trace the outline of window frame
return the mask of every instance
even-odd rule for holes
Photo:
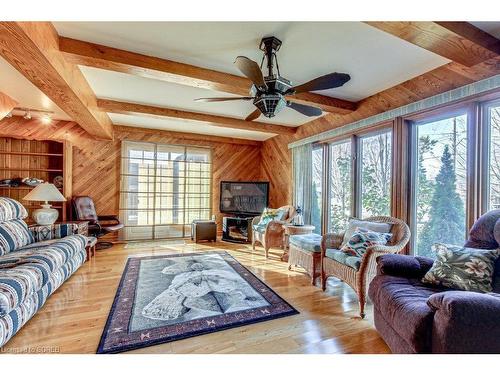
[[[500,107],[500,98],[495,98],[495,99],[482,102],[480,105],[479,112],[480,118],[478,130],[479,130],[479,140],[478,144],[481,146],[480,155],[480,171],[479,180],[481,185],[479,191],[480,199],[480,213],[484,213],[489,210],[490,190],[490,171],[491,161],[490,157],[491,147],[491,116],[488,115],[492,107]]]
[[[186,222],[186,213],[198,211],[207,211],[210,218],[213,214],[213,168],[214,164],[213,159],[214,153],[212,147],[199,146],[186,144],[164,143],[135,140],[123,140],[120,146],[121,150],[120,161],[120,186],[119,209],[120,218],[122,218],[122,214],[128,211],[160,212],[173,211],[176,209],[174,204],[168,208],[156,207],[157,195],[175,195],[174,193],[157,191],[157,183],[163,179],[167,179],[174,178],[174,176],[164,176],[158,173],[158,163],[164,161],[171,162],[175,160],[166,160],[158,158],[158,154],[164,152],[161,147],[181,148],[184,156],[182,161],[186,167],[190,164],[203,163],[198,161],[188,160],[190,150],[199,150],[208,151],[209,162],[204,164],[209,164],[209,178],[201,177],[204,181],[208,179],[208,207],[193,208],[189,206],[187,199],[187,195],[193,195],[187,191],[188,186],[194,185],[186,183],[189,181],[188,170],[184,169],[182,176],[178,178],[183,188],[183,192],[178,196],[182,196],[183,205],[177,209],[183,216],[182,223],[157,224],[153,213],[152,224],[130,225],[125,226],[131,228],[137,228],[144,227],[151,228],[151,240],[164,239],[187,238],[189,235],[185,228],[191,224]],[[147,183],[153,187],[148,187],[148,191],[142,194],[153,194],[152,198],[154,208],[141,209],[137,208],[122,207],[122,195],[134,193],[141,194],[141,192],[131,191],[128,186],[124,187],[123,176],[134,177],[146,176],[153,181]],[[152,161],[154,171],[152,175],[137,175],[123,172],[123,164],[124,160],[132,160],[134,159],[148,160]],[[154,151],[146,150],[153,153],[153,158],[137,157],[131,157],[123,153],[127,144],[135,144],[150,145]],[[182,236],[157,238],[155,232],[155,227],[161,229],[170,226],[182,226]],[[127,240],[136,240],[134,237]],[[200,199],[204,193],[200,193]],[[122,236],[126,236],[123,232]]]
[[[412,115],[403,117],[403,120],[409,128],[409,142],[408,169],[409,175],[408,198],[409,202],[407,216],[406,220],[412,234],[408,247],[408,252],[412,255],[416,255],[416,227],[417,223],[416,217],[417,213],[416,206],[417,201],[416,192],[417,182],[418,148],[417,129],[419,125],[435,122],[458,116],[467,115],[467,134],[466,189],[466,201],[464,202],[465,216],[465,226],[464,241],[470,228],[479,215],[476,214],[478,185],[476,184],[478,172],[475,167],[479,162],[477,144],[478,135],[476,111],[477,104],[472,102],[470,103],[460,103],[426,111]]]

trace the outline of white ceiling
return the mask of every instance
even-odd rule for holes
[[[50,111],[55,113],[51,116],[55,119],[70,120],[70,118],[42,92],[6,61],[0,57],[0,91],[3,92],[18,102],[18,106],[32,109]],[[17,112],[14,114],[23,114]]]
[[[322,94],[357,101],[447,63],[446,59],[360,22],[174,22],[55,22],[55,26],[60,35],[172,60],[239,75],[242,74],[232,65],[236,56],[245,55],[260,63],[262,55],[258,47],[260,40],[263,36],[275,35],[284,42],[278,54],[281,75],[298,84],[333,71],[349,73],[352,78],[344,87],[320,92]],[[80,67],[98,97],[243,118],[253,110],[252,104],[247,102],[208,103],[193,102],[196,97],[217,96],[232,96],[227,94],[91,68]],[[174,120],[151,119],[138,116],[109,115],[114,123],[179,131],[262,140],[272,136],[265,133],[222,128],[206,124]],[[34,86],[0,58],[0,90],[19,101],[20,105],[56,111],[55,118],[68,119],[66,115]],[[258,121],[297,126],[312,120],[289,109],[285,109],[272,120],[261,117]],[[500,23],[479,22],[473,24],[499,37]]]

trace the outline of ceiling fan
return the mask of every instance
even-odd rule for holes
[[[263,38],[260,44],[260,48],[264,53],[260,66],[254,61],[244,56],[238,56],[234,63],[239,70],[254,83],[249,91],[251,96],[241,97],[223,97],[201,98],[195,99],[195,101],[210,102],[216,102],[240,100],[244,100],[248,101],[252,100],[257,109],[247,116],[245,120],[250,121],[257,119],[262,114],[269,118],[273,117],[283,108],[288,107],[304,115],[309,117],[321,115],[322,110],[316,107],[297,103],[287,100],[287,97],[303,92],[323,90],[334,88],[342,86],[350,80],[350,75],[343,73],[331,73],[314,79],[306,83],[293,87],[291,82],[280,75],[278,60],[276,54],[282,43],[278,38],[273,36]],[[267,69],[268,75],[264,76],[262,70],[264,59],[267,59]],[[276,65],[277,74],[274,74],[274,62]]]

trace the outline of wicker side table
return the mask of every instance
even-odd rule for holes
[[[289,237],[293,235],[306,234],[310,234],[314,231],[315,227],[311,225],[304,225],[300,226],[289,224],[283,224],[284,232],[284,237],[283,241],[284,247],[284,253],[281,258],[282,261],[286,262],[288,261],[289,245]]]

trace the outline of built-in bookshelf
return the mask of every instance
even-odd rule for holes
[[[59,210],[59,221],[65,221],[68,216],[68,206],[72,193],[72,148],[70,143],[66,141],[61,142],[49,140],[30,140],[2,137],[0,137],[0,180],[30,177],[39,179],[51,183],[57,178],[62,181],[62,186],[58,187],[61,192],[66,198],[68,202],[54,202],[52,206]],[[31,224],[31,210],[41,207],[38,202],[32,202],[24,201],[23,199],[33,187],[21,184],[17,187],[10,187],[0,186],[0,195],[10,197],[19,201],[28,209],[30,216],[27,221]]]

